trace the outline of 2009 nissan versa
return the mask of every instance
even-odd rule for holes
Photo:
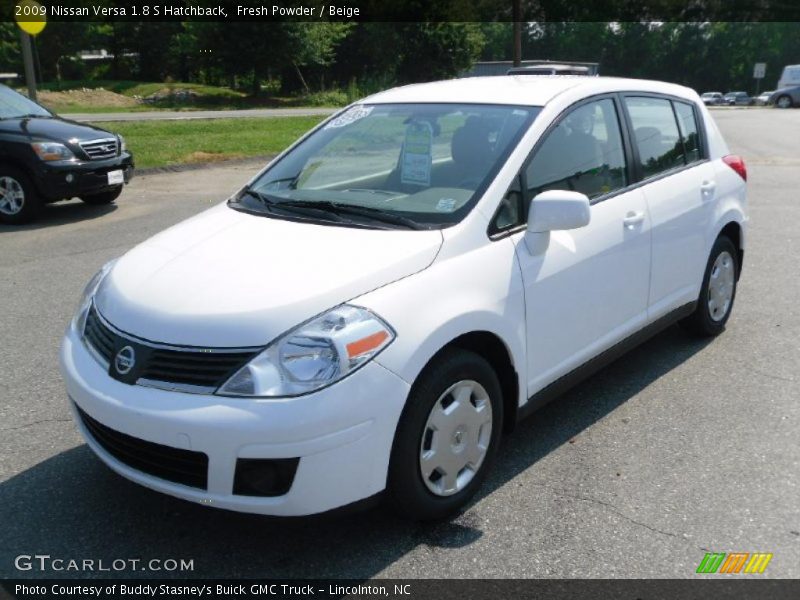
[[[282,154],[228,201],[167,230],[103,267],[88,285],[61,347],[62,368],[78,425],[92,450],[115,471],[152,489],[221,508],[275,515],[300,515],[330,510],[381,493],[402,513],[416,519],[437,519],[464,507],[485,478],[503,432],[570,383],[677,319],[697,335],[714,336],[723,331],[732,309],[746,242],[745,164],[730,152],[696,92],[661,82],[605,78],[508,76],[457,80],[396,88],[368,98],[331,117]]]

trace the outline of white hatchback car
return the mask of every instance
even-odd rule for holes
[[[440,518],[463,507],[479,487],[498,448],[502,432],[570,384],[677,319],[702,336],[720,334],[731,312],[746,239],[746,170],[741,158],[732,156],[699,96],[691,89],[659,82],[608,78],[504,76],[413,85],[379,93],[337,113],[294,144],[227,201],[161,233],[104,267],[90,282],[62,345],[62,368],[77,423],[92,450],[117,473],[153,489],[214,507],[274,515],[302,515],[330,510],[383,493],[398,510],[414,519]]]

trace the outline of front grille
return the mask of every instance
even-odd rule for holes
[[[84,338],[104,363],[109,366],[109,373],[125,382],[190,392],[208,393],[214,391],[226,381],[240,368],[255,356],[261,349],[229,349],[219,348],[205,349],[173,347],[157,344],[122,334],[107,324],[93,305],[89,310],[84,331]],[[117,376],[113,360],[119,350],[126,346],[132,346],[136,358],[134,370],[123,377]]]
[[[79,142],[80,148],[93,160],[98,160],[110,158],[117,156],[118,152],[118,140],[115,138],[106,138],[83,142]]]
[[[108,328],[100,320],[93,305],[88,314],[84,331],[84,335],[86,339],[97,352],[107,363],[110,362],[118,337]]]
[[[254,352],[240,353],[213,353],[163,350],[157,349],[152,352],[150,359],[143,368],[141,372],[141,377],[148,380],[162,381],[197,386],[218,387],[226,381],[245,363],[254,356]]]
[[[82,422],[92,438],[107,452],[121,462],[132,468],[165,480],[201,489],[207,489],[208,457],[205,453],[176,448],[146,441],[117,431],[106,426],[91,417],[79,407],[75,405]]]

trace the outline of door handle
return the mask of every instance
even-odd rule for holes
[[[702,182],[700,187],[702,195],[705,197],[712,197],[716,189],[716,183],[713,181],[707,180]]]
[[[635,211],[629,211],[623,220],[624,226],[629,229],[633,229],[637,225],[641,223],[645,220],[645,212],[643,211],[633,212]]]

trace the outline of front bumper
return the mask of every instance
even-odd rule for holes
[[[396,426],[410,388],[406,382],[373,361],[346,379],[318,392],[296,398],[253,400],[173,392],[122,383],[111,378],[87,350],[79,334],[70,325],[61,348],[61,367],[69,397],[80,409],[102,425],[137,439],[165,446],[205,453],[208,457],[207,489],[201,489],[168,481],[132,468],[111,455],[91,434],[73,406],[77,425],[92,450],[113,470],[127,478],[155,490],[201,504],[243,512],[288,516],[320,513],[372,496],[385,488],[390,453]],[[258,497],[233,494],[237,459],[300,458],[291,488],[282,496]]]
[[[85,195],[101,193],[116,188],[119,184],[109,185],[108,180],[108,172],[118,170],[123,170],[124,183],[128,183],[133,176],[134,164],[132,155],[126,152],[119,156],[104,160],[67,162],[58,162],[46,163],[40,161],[36,166],[34,183],[42,197],[49,201],[55,201]]]

